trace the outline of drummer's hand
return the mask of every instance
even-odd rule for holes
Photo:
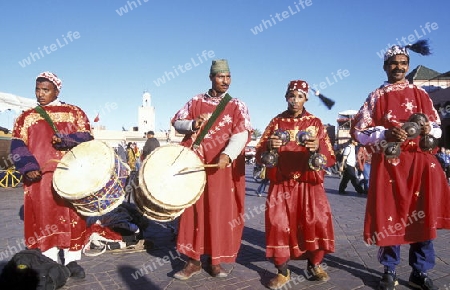
[[[221,153],[219,158],[218,167],[221,169],[225,168],[230,162],[230,159],[228,155],[223,153]]]
[[[52,144],[61,143],[62,139],[61,141],[61,138],[60,138],[55,135],[53,135],[52,138]]]
[[[26,177],[30,180],[35,181],[33,180],[37,180],[41,178],[41,172],[37,170],[33,170],[35,171],[30,171],[26,173]]]
[[[201,114],[193,121],[192,130],[195,131],[199,129],[203,123],[204,122],[207,120],[208,114]]]
[[[310,150],[308,151],[314,152],[318,150],[319,146],[319,140],[316,136],[316,138],[307,140],[305,143],[305,147]]]
[[[274,134],[269,137],[268,146],[270,147],[268,148],[269,150],[273,149],[277,149],[281,147],[282,143],[282,140],[276,135]]]

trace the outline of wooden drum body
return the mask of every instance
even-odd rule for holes
[[[121,161],[112,148],[102,141],[92,140],[78,145],[64,155],[54,173],[53,180],[53,186],[59,195],[70,202],[82,216],[98,216],[106,214],[116,208],[124,201],[125,195],[125,185],[130,172],[129,166]]]
[[[149,218],[158,221],[171,221],[180,215],[188,207],[194,204],[200,197],[203,192],[206,181],[206,175],[204,169],[202,168],[203,164],[199,157],[189,148],[179,145],[170,144],[156,148],[144,161],[139,172],[139,187],[136,189],[134,199],[138,208]],[[198,169],[180,172],[185,167],[194,168],[199,167]]]

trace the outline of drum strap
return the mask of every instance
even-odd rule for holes
[[[226,94],[221,100],[214,111],[209,119],[203,129],[197,137],[193,144],[194,148],[199,146],[199,145],[206,135],[209,130],[222,112],[227,104],[232,98],[231,97],[227,92]]]
[[[58,130],[56,126],[51,119],[47,112],[41,106],[37,106],[33,109],[38,113],[39,113],[44,120],[49,124],[55,133],[58,133]]]

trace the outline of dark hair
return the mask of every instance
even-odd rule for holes
[[[154,131],[148,131],[147,134],[149,134],[154,135]]]

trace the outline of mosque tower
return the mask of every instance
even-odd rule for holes
[[[138,124],[139,132],[143,134],[143,137],[147,131],[151,130],[155,131],[155,109],[151,104],[151,95],[148,91],[144,91],[142,97],[142,105],[143,106],[139,107],[138,114]]]

